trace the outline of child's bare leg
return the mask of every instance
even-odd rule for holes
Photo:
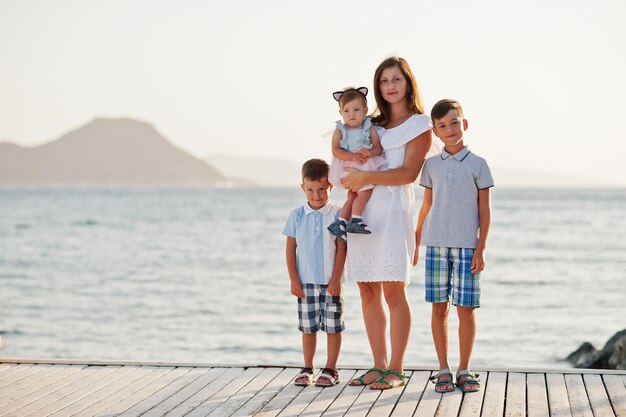
[[[372,189],[361,191],[356,192],[357,196],[354,200],[352,207],[352,216],[362,217],[362,214],[366,205],[370,198],[372,193]]]
[[[476,333],[475,308],[471,307],[465,307],[457,306],[457,314],[459,318],[459,333],[460,355],[459,370],[469,369],[470,358],[473,348]]]
[[[304,367],[314,369],[314,357],[316,349],[317,335],[316,333],[302,333],[302,343],[304,359]],[[309,379],[307,376],[303,376],[296,379],[295,382],[304,384],[309,383]]]
[[[317,337],[317,333],[302,333],[302,340],[304,360],[304,367],[308,367],[313,368],[313,365],[316,348]]]
[[[353,204],[355,200],[357,197],[357,192],[352,191],[348,191],[346,202],[344,204],[340,213],[340,218],[347,222],[349,220],[353,210]]]
[[[459,318],[459,337],[460,359],[458,370],[469,370],[470,359],[473,349],[476,333],[475,308],[471,307],[465,307],[457,306],[457,314]],[[474,384],[467,384],[467,389],[474,389],[479,387]]]
[[[440,370],[445,369],[450,369],[448,361],[448,317],[450,304],[447,302],[432,303],[431,328]],[[442,377],[441,381],[450,380],[450,386],[443,386],[443,390],[452,389],[453,387],[450,375]]]
[[[327,355],[328,353],[327,361],[325,367],[326,368],[336,369],[341,346],[342,337],[341,333],[327,333]]]

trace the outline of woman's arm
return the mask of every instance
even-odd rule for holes
[[[355,191],[367,184],[386,185],[400,185],[413,183],[417,178],[424,162],[432,141],[432,131],[428,130],[407,143],[404,161],[401,167],[396,168],[384,171],[362,171],[352,168],[348,168],[349,173],[346,177],[342,179],[342,183],[349,189]]]

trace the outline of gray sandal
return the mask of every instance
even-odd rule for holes
[[[461,370],[457,372],[456,379],[456,385],[460,388],[463,393],[476,392],[480,390],[480,383],[478,379],[479,374],[474,374],[467,370]],[[472,388],[468,388],[469,385],[476,385]],[[465,378],[460,382],[460,378]]]
[[[435,392],[442,393],[451,392],[455,390],[455,385],[453,379],[453,375],[450,370],[450,369],[446,368],[440,370],[437,375],[435,375],[429,378],[430,381],[435,384]],[[450,379],[446,380],[441,380],[441,376],[450,375]]]

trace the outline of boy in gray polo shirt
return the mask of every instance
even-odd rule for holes
[[[434,133],[445,144],[442,153],[426,159],[420,178],[420,184],[425,188],[416,230],[416,251],[413,264],[417,264],[419,244],[427,246],[425,283],[426,301],[433,303],[431,324],[434,342],[439,363],[439,374],[432,378],[437,392],[447,392],[455,390],[448,360],[448,315],[451,301],[457,308],[459,324],[460,361],[457,369],[456,384],[464,392],[478,391],[480,386],[477,376],[470,372],[469,365],[476,332],[474,309],[480,306],[479,274],[485,266],[484,254],[490,223],[490,189],[494,184],[490,170],[484,159],[470,152],[462,140],[469,124],[464,117],[462,108],[458,101],[446,99],[437,102],[431,112]]]

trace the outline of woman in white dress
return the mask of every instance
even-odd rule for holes
[[[373,367],[366,373],[351,381],[350,385],[369,385],[369,389],[388,389],[403,385],[407,382],[403,372],[403,359],[408,343],[411,325],[411,313],[406,293],[405,286],[409,283],[411,264],[415,247],[415,225],[413,183],[417,178],[432,142],[430,117],[425,115],[415,78],[407,62],[400,57],[390,57],[382,62],[375,71],[374,90],[379,113],[372,119],[378,134],[390,169],[386,171],[368,172],[350,169],[350,174],[342,180],[347,189],[356,190],[367,184],[376,185],[363,213],[372,232],[368,235],[351,234],[348,239],[347,274],[348,281],[357,282],[359,287],[364,321],[373,357]],[[390,326],[391,358],[387,358],[386,328],[387,322],[383,298],[389,308]]]

